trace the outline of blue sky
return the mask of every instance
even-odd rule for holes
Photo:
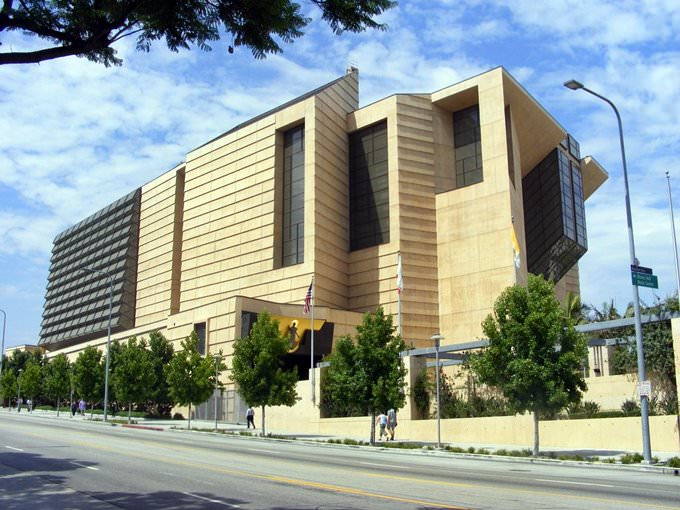
[[[653,268],[659,279],[659,291],[641,288],[640,297],[646,303],[678,292],[665,171],[670,172],[675,210],[680,208],[680,5],[676,0],[625,1],[446,0],[406,1],[382,17],[390,30],[334,36],[312,7],[302,2],[314,20],[303,38],[284,47],[284,54],[257,61],[243,48],[227,54],[227,40],[215,43],[209,54],[196,49],[175,54],[156,43],[149,54],[136,52],[132,40],[116,45],[124,67],[108,68],[74,57],[32,66],[0,66],[0,309],[7,311],[6,346],[37,343],[52,241],[56,234],[181,162],[188,151],[245,120],[342,75],[349,64],[359,67],[361,106],[396,92],[430,92],[503,64],[558,121],[581,142],[582,155],[591,154],[609,171],[610,178],[586,204],[589,250],[580,263],[583,302],[599,305],[612,299],[620,310],[632,299],[621,160],[615,115],[608,105],[585,93],[569,91],[561,84],[572,77],[613,100],[623,119],[637,256],[641,264]],[[2,34],[2,51],[40,47],[40,41],[17,34]]]

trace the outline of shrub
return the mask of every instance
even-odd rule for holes
[[[623,412],[624,416],[640,416],[641,413],[639,404],[635,401],[629,399],[624,402],[621,407],[621,411]]]
[[[173,420],[184,420],[184,418],[182,414],[178,412],[176,412],[172,417]]]
[[[668,460],[667,465],[670,467],[676,468],[680,468],[680,457],[673,457]]]
[[[583,409],[585,414],[587,418],[593,418],[600,410],[600,405],[595,402],[591,401],[587,401],[583,403]]]
[[[645,459],[642,455],[638,453],[633,453],[635,454],[626,454],[622,456],[620,460],[622,464],[629,464],[640,463]]]

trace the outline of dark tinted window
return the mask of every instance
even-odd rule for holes
[[[349,139],[350,151],[350,250],[356,250],[389,242],[389,198],[387,148],[387,123],[385,121],[351,134]]]

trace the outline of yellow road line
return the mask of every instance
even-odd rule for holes
[[[164,462],[171,464],[178,465],[238,476],[274,481],[304,487],[313,487],[319,489],[349,494],[353,494],[381,499],[460,510],[466,510],[466,507],[458,507],[445,504],[386,495],[342,486],[338,486],[273,475],[266,475],[239,470],[180,460],[165,457]],[[505,491],[536,496],[547,496],[570,499],[611,503],[622,505],[667,510],[680,510],[679,506],[662,506],[600,497],[567,495],[550,491],[506,488]],[[475,489],[496,490],[497,488],[492,485],[451,482],[371,472],[359,472],[360,474],[371,477],[399,481],[429,485]],[[99,443],[94,443],[77,439],[70,440],[75,444],[109,452],[124,453],[121,449],[103,446]],[[139,454],[133,451],[126,451],[131,456],[142,459],[149,459],[148,454]],[[178,451],[191,449],[189,447],[173,445],[172,450]],[[139,441],[143,444],[153,444],[164,450],[165,446],[158,446],[157,442]],[[44,436],[24,432],[24,434],[34,437],[44,438]],[[78,433],[96,438],[100,436],[90,433]]]

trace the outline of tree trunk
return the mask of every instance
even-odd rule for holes
[[[539,454],[539,417],[538,410],[535,409],[533,413],[534,429],[534,438],[533,451],[532,455],[536,458]]]
[[[376,419],[375,412],[370,410],[369,414],[371,418],[370,432],[369,443],[374,446],[375,440],[375,423]]]
[[[191,430],[191,402],[189,403],[188,418],[188,429]]]
[[[261,414],[261,433],[262,437],[265,437],[265,406],[261,406],[262,411]]]
[[[131,402],[129,402],[128,407],[128,424],[132,423],[131,422]]]
[[[57,402],[57,417],[59,417],[60,411],[60,400],[58,397]]]

